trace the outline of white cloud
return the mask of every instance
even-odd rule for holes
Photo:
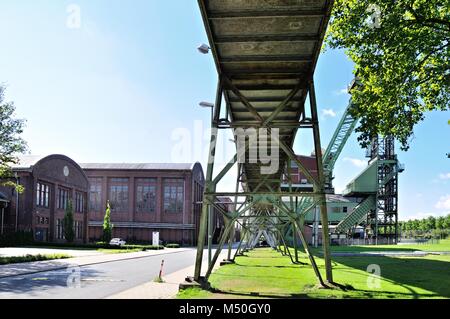
[[[337,113],[332,109],[324,109],[322,112],[323,116],[336,117],[337,115]]]
[[[348,94],[348,89],[346,88],[345,88],[338,90],[334,91],[334,94],[339,96],[341,95]]]
[[[362,168],[367,166],[367,162],[363,160],[352,158],[347,157],[343,159],[346,162],[350,162],[355,166],[359,168]]]
[[[450,210],[450,194],[444,196],[443,195],[437,203],[436,202],[435,208],[445,210]]]
[[[443,180],[447,180],[450,179],[450,173],[443,173],[439,175],[439,178]]]

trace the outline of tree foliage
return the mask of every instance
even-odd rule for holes
[[[420,220],[411,220],[399,223],[403,234],[408,237],[426,237],[443,238],[447,237],[450,231],[450,214],[446,216],[436,217],[436,218],[431,216]]]
[[[434,110],[450,110],[450,0],[398,0],[394,1],[378,0],[336,0],[333,11],[326,42],[329,48],[345,48],[347,54],[356,65],[357,73],[362,85],[359,89],[352,92],[354,102],[357,107],[353,111],[355,116],[361,118],[360,126],[356,129],[360,133],[359,140],[363,147],[367,146],[372,136],[377,134],[392,135],[400,141],[404,150],[408,150],[413,134],[414,126],[423,120],[426,112]]]
[[[17,155],[26,151],[27,149],[26,142],[19,136],[22,134],[25,123],[24,120],[15,118],[15,108],[14,103],[5,101],[5,87],[0,84],[0,179],[6,179],[12,177],[12,173],[10,169],[10,165],[18,162]],[[6,182],[1,183],[10,186],[16,187],[16,185],[10,182]]]
[[[64,228],[64,236],[66,240],[69,244],[73,242],[75,237],[74,228],[74,224],[73,211],[72,202],[70,199],[67,204],[67,206],[65,210],[65,214],[63,222]]]
[[[111,216],[110,218],[111,212],[111,208],[109,200],[107,203],[107,206],[104,218],[103,227],[103,241],[109,243],[112,237],[112,232],[113,226],[111,222]]]

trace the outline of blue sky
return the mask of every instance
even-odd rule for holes
[[[76,0],[70,1],[38,0],[1,0],[0,5],[0,38],[2,42],[0,53],[0,82],[8,84],[7,99],[15,101],[18,116],[27,119],[27,126],[24,136],[33,154],[42,155],[57,153],[65,154],[80,162],[206,162],[207,135],[203,132],[209,125],[210,112],[197,106],[200,101],[214,101],[217,77],[212,57],[199,54],[195,47],[207,41],[196,0],[161,1],[157,0],[135,0],[126,4],[121,0]],[[450,160],[444,156],[450,149],[450,114],[446,112],[428,113],[426,120],[415,129],[415,138],[408,153],[399,152],[399,158],[406,166],[406,170],[400,177],[400,219],[450,213]],[[315,77],[321,124],[322,143],[325,148],[350,98],[345,92],[346,85],[352,80],[352,64],[341,51],[327,51],[320,59]],[[364,151],[358,147],[354,133],[335,168],[335,187],[340,190],[363,169],[365,164]],[[182,132],[190,134],[192,153],[184,158],[177,157],[176,148],[180,143],[179,137]],[[70,4],[76,4],[81,10],[80,28],[69,28],[66,23],[71,16],[67,9]],[[313,149],[312,142],[298,138],[295,150],[306,155]],[[217,155],[225,161],[231,156],[232,145],[225,136],[223,140],[224,148]],[[224,190],[233,189],[231,176],[220,186]]]

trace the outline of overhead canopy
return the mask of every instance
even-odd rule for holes
[[[267,126],[280,129],[280,140],[291,148],[300,122],[306,125],[309,119],[305,119],[304,106],[308,85],[313,76],[328,22],[333,0],[199,0],[201,10],[218,72],[223,81],[225,97],[233,125],[245,128]],[[279,168],[276,173],[266,176],[261,175],[260,164],[251,164],[246,161],[244,168],[247,190],[251,191],[255,189],[262,178],[268,178],[271,189],[278,189],[288,156],[281,152]]]

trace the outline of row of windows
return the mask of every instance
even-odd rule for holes
[[[64,226],[63,219],[57,219],[56,221],[55,234],[56,239],[61,239],[59,240],[65,239],[64,230]],[[78,221],[74,221],[73,228],[75,236],[75,239],[83,239],[83,222]]]
[[[341,212],[341,207],[332,207],[332,213],[347,213],[348,211],[348,207],[344,206],[343,208],[342,206],[342,210]]]
[[[38,207],[49,208],[50,206],[50,185],[38,182],[36,188],[36,204]],[[71,200],[71,190],[59,187],[57,193],[57,208],[63,210],[67,208],[69,200]],[[80,213],[85,213],[85,207],[86,198],[85,200],[85,194],[81,192],[75,192],[75,203],[74,208],[75,212]]]
[[[37,216],[36,219],[36,224],[39,225],[39,224],[44,225],[48,225],[49,223],[49,219],[50,218],[46,217]]]
[[[135,193],[136,209],[138,213],[154,213],[156,210],[157,184],[157,179],[153,178],[141,178],[136,180],[136,191]],[[184,179],[163,179],[163,185],[164,203],[163,201],[164,212],[169,213],[182,213],[184,208]],[[125,178],[113,178],[109,180],[109,199],[112,210],[118,212],[127,212],[129,207],[129,179]],[[91,210],[98,212],[102,210],[102,178],[90,178],[90,201],[89,205]]]

